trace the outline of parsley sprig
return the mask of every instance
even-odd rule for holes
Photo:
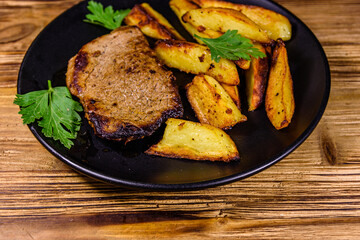
[[[203,42],[209,47],[211,54],[211,59],[219,62],[221,58],[232,60],[238,60],[241,58],[250,61],[251,57],[258,58],[262,58],[267,56],[253,45],[250,39],[243,37],[239,34],[237,34],[238,30],[229,30],[221,36],[217,38],[203,38],[195,34],[194,36],[199,39]]]
[[[86,19],[83,21],[102,26],[110,30],[113,30],[121,26],[121,24],[123,20],[128,14],[131,10],[132,9],[128,9],[118,10],[114,11],[113,7],[109,6],[104,9],[103,5],[100,3],[93,1],[89,1],[88,4],[87,8],[91,13],[86,15]]]
[[[83,110],[79,102],[73,100],[67,87],[52,87],[50,79],[48,81],[48,90],[33,91],[22,95],[17,94],[14,103],[20,106],[19,114],[22,114],[23,123],[28,124],[32,123],[36,120],[38,120],[38,124],[42,129],[42,133],[47,137],[51,137],[56,140],[59,140],[66,148],[70,149],[73,144],[71,139],[75,139],[78,131],[79,131],[81,123],[81,116],[77,113]]]

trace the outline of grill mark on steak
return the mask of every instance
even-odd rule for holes
[[[71,93],[78,97],[84,108],[85,116],[94,130],[96,135],[111,140],[124,140],[129,141],[151,135],[167,119],[171,117],[181,117],[183,113],[183,108],[173,74],[158,61],[155,54],[148,44],[146,39],[137,27],[120,27],[109,34],[98,38],[83,46],[77,55],[70,59],[66,76],[66,82]]]

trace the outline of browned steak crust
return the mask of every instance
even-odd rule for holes
[[[66,76],[66,83],[72,94],[78,97],[84,108],[86,117],[98,136],[112,140],[124,140],[129,141],[151,135],[168,117],[182,117],[183,109],[177,88],[174,84],[175,78],[172,73],[161,65],[156,58],[155,54],[148,44],[146,39],[137,27],[121,27],[106,35],[100,37],[84,45],[76,55],[70,59]]]

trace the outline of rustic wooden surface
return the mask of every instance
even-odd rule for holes
[[[147,192],[128,190],[103,184],[78,174],[55,158],[40,145],[26,126],[22,125],[17,106],[13,105],[19,67],[25,52],[32,41],[49,22],[66,9],[75,4],[79,0],[59,0],[55,1],[33,0],[0,0],[0,7],[0,239],[203,239],[234,239],[242,237],[249,239],[360,239],[360,36],[360,0],[276,0],[306,23],[322,43],[330,63],[332,82],[330,99],[325,113],[319,125],[311,135],[296,151],[274,166],[250,178],[227,185],[199,191],[179,192]]]

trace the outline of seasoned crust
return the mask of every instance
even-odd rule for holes
[[[163,67],[157,60],[155,54],[148,44],[145,38],[137,27],[121,27],[106,35],[100,37],[83,46],[78,53],[69,62],[66,77],[66,83],[72,94],[78,97],[84,108],[85,115],[97,135],[103,138],[114,140],[124,140],[128,141],[149,136],[169,117],[182,117],[183,109],[178,90],[174,83],[175,78],[171,72]]]

